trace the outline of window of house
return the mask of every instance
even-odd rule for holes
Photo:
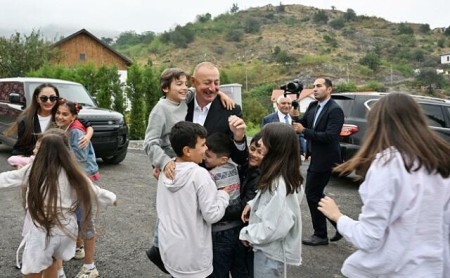
[[[86,54],[84,53],[80,53],[79,56],[79,60],[81,61],[85,61],[86,59]]]

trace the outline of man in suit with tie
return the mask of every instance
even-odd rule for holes
[[[220,74],[218,68],[213,64],[209,62],[202,62],[195,67],[192,78],[192,85],[195,89],[195,95],[194,100],[188,103],[188,110],[185,120],[203,125],[206,129],[209,135],[213,133],[220,132],[229,135],[234,142],[230,155],[233,161],[238,164],[243,164],[246,160],[248,156],[248,150],[246,142],[245,133],[246,125],[242,118],[242,112],[241,108],[238,104],[231,110],[227,110],[221,103],[217,95],[219,91],[220,81]]]
[[[277,111],[268,115],[263,118],[262,122],[261,127],[269,123],[274,122],[281,122],[289,124],[292,124],[292,119],[289,113],[291,109],[291,105],[292,101],[291,98],[283,95],[282,95],[277,98]]]
[[[311,103],[299,123],[295,123],[294,128],[304,135],[309,143],[311,154],[311,160],[307,173],[305,193],[311,215],[314,233],[311,237],[303,240],[303,244],[313,246],[328,244],[326,217],[317,209],[319,200],[324,196],[324,189],[330,179],[333,167],[337,164],[341,162],[341,154],[339,140],[339,135],[344,122],[344,114],[342,108],[330,97],[333,89],[331,80],[324,78],[317,78],[314,83],[314,96],[317,101]],[[338,232],[329,241],[336,241],[343,238]],[[331,223],[336,227],[336,222]]]

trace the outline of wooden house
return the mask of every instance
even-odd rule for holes
[[[126,71],[128,67],[132,64],[131,60],[118,52],[85,29],[83,29],[67,37],[62,39],[53,45],[61,51],[62,57],[54,63],[65,66],[74,66],[83,63],[92,63],[97,66],[116,66],[119,71]]]

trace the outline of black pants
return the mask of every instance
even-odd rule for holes
[[[331,176],[331,172],[315,172],[308,169],[307,174],[306,180],[305,193],[308,205],[310,212],[314,231],[314,235],[315,235],[321,238],[327,238],[327,229],[326,218],[318,209],[318,204],[321,198],[324,197],[324,190]],[[334,227],[336,228],[336,222],[329,220]]]

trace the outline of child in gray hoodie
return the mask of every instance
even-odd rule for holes
[[[170,142],[173,149],[176,154],[175,165],[175,176],[173,180],[169,178],[162,171],[158,182],[157,197],[157,212],[159,220],[158,232],[161,257],[168,272],[175,277],[194,277],[203,278],[208,276],[213,272],[212,259],[212,246],[211,225],[221,219],[229,202],[230,187],[225,187],[218,191],[208,171],[198,165],[204,158],[206,148],[206,129],[198,124],[183,121],[175,124],[171,131]]]

